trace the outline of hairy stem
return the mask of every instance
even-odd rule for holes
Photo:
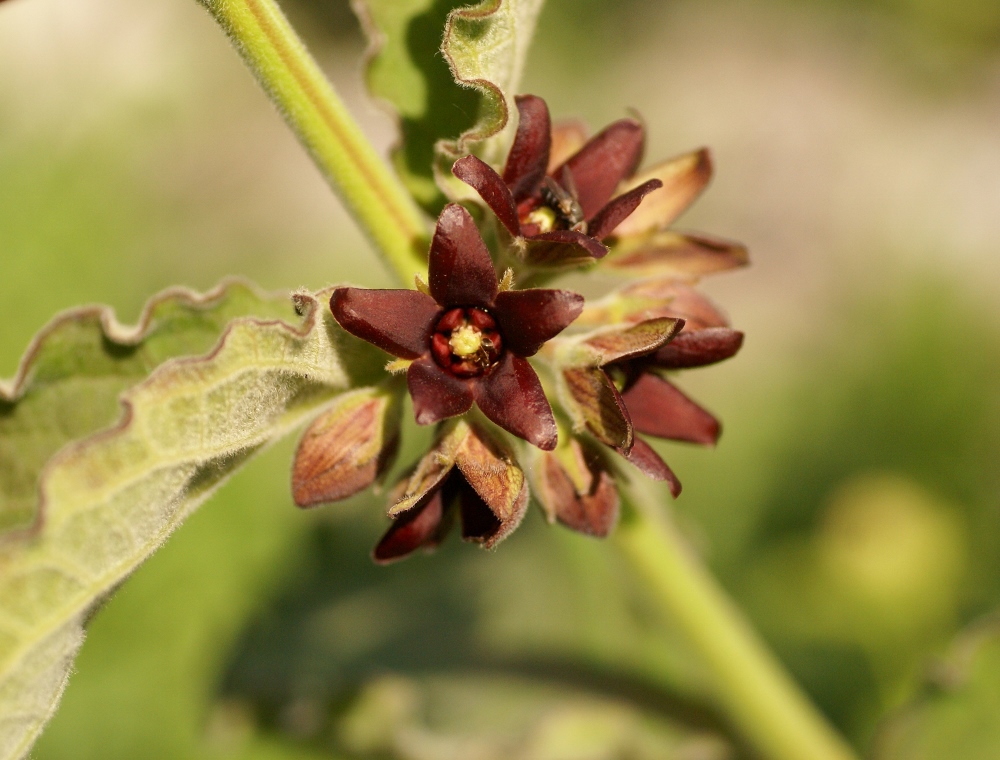
[[[198,0],[220,24],[252,72],[329,182],[379,251],[405,284],[413,283],[413,276],[426,270],[425,252],[427,231],[422,215],[399,181],[377,154],[287,20],[274,0]]]
[[[769,760],[855,760],[855,754],[804,695],[700,562],[653,497],[634,488],[628,501],[632,508],[615,535],[619,547],[682,631],[694,652],[698,654],[713,680],[716,697],[740,732]]]

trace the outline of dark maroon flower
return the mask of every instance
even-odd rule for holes
[[[514,239],[523,242],[525,261],[542,266],[577,263],[604,257],[609,249],[602,243],[637,207],[646,194],[662,186],[660,179],[652,179],[613,198],[620,183],[634,174],[641,160],[644,146],[644,128],[638,121],[627,119],[616,121],[588,141],[563,163],[549,172],[548,168],[552,146],[552,127],[546,103],[539,97],[528,95],[516,97],[520,121],[502,176],[476,156],[465,156],[453,165],[454,175],[475,189]]]
[[[668,371],[709,365],[733,356],[742,345],[743,334],[727,327],[703,327],[693,320],[691,330],[680,315],[672,314],[600,330],[565,340],[554,347],[556,360],[562,368],[563,404],[576,420],[578,428],[584,428],[598,440],[612,448],[650,477],[667,482],[675,496],[680,493],[681,483],[662,459],[638,434],[713,446],[722,430],[715,417],[689,398],[662,375]]]
[[[725,327],[712,327],[688,331],[682,331],[666,344],[649,354],[613,363],[606,368],[622,385],[621,396],[634,432],[660,438],[714,446],[721,433],[721,425],[713,415],[688,397],[662,375],[666,371],[707,366],[731,357],[739,351],[743,343],[744,333]],[[670,482],[672,490],[680,491],[680,483],[655,451],[636,435],[631,450],[620,452],[641,470],[653,478]]]
[[[499,426],[541,448],[550,450],[555,446],[557,435],[554,417],[539,380],[526,358],[535,354],[543,344],[566,328],[581,313],[584,298],[570,291],[541,289],[500,290],[491,257],[468,211],[455,203],[441,211],[429,255],[429,294],[416,290],[373,290],[349,287],[335,289],[330,304],[334,317],[345,330],[410,363],[406,375],[418,424],[429,424],[467,412],[475,402],[486,417]]]
[[[440,433],[434,445],[397,489],[395,503],[388,511],[394,522],[372,552],[376,562],[385,563],[405,557],[420,548],[433,549],[443,540],[458,516],[463,539],[492,547],[512,532],[523,518],[528,504],[528,489],[524,475],[507,449],[480,428],[458,421]]]

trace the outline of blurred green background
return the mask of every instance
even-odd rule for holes
[[[1000,606],[1000,90],[1000,5],[990,0],[763,0],[757,3],[630,0],[548,0],[523,89],[546,97],[557,116],[580,115],[596,128],[635,107],[648,122],[650,160],[711,145],[717,179],[681,224],[747,242],[755,266],[704,284],[749,337],[739,358],[680,382],[725,421],[726,432],[717,451],[662,448],[686,486],[676,516],[729,591],[819,705],[861,750],[869,750],[882,722],[925,692],[925,677],[958,632]],[[309,514],[295,510],[289,498],[290,441],[262,455],[207,504],[95,616],[60,711],[36,749],[37,758],[665,758],[726,758],[747,754],[712,707],[699,669],[607,546],[545,525],[537,512],[494,554],[451,543],[436,555],[376,569],[366,555],[383,528],[381,498],[369,496]],[[10,376],[31,336],[56,312],[80,303],[107,302],[132,321],[148,296],[173,283],[206,290],[227,274],[241,273],[274,290],[342,281],[384,286],[387,274],[205,13],[191,0],[9,0],[0,7],[0,374]],[[345,1],[289,0],[286,9],[377,145],[386,151],[394,139],[392,121],[364,96],[360,73],[365,44]],[[899,757],[1000,757],[988,741],[967,753]],[[417,452],[427,433],[410,428],[408,452]],[[1000,657],[982,658],[997,680]]]

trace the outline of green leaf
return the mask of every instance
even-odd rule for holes
[[[54,710],[83,637],[83,625],[94,607],[163,542],[174,528],[252,454],[311,415],[335,394],[374,376],[380,357],[338,328],[319,296],[297,294],[293,300],[264,297],[244,285],[230,284],[205,297],[174,290],[153,300],[138,328],[118,326],[109,310],[86,309],[60,316],[34,343],[15,380],[2,388],[4,432],[3,470],[27,478],[36,467],[39,516],[31,530],[8,531],[0,544],[0,759],[23,757]],[[29,464],[19,463],[17,441],[8,446],[8,436],[28,441],[37,427],[41,443],[29,450]],[[121,417],[114,426],[109,402],[121,389]],[[215,345],[207,355],[197,358],[178,356]],[[3,482],[23,488],[23,480],[9,478]],[[37,466],[54,448],[59,450],[42,467]],[[257,313],[227,322],[238,314]]]
[[[636,760],[678,760],[697,757],[706,760],[724,760],[733,756],[731,746],[718,735],[692,728],[616,696],[546,680],[506,674],[464,673],[441,673],[410,677],[386,674],[368,681],[333,724],[334,745],[352,757],[412,760],[429,757],[427,747],[434,747],[433,756],[443,758],[475,757],[487,760],[516,757],[537,760],[610,760],[627,757]]]
[[[879,760],[937,760],[947,758],[960,758],[964,760],[994,760],[1000,745],[1000,623],[995,620],[974,627],[959,637],[943,661],[932,670],[925,695],[913,705],[889,721],[879,735],[874,756]]]
[[[491,163],[500,163],[516,128],[514,99],[543,0],[485,0],[468,6],[459,0],[356,0],[355,6],[372,43],[367,78],[371,94],[387,102],[400,121],[401,143],[392,156],[396,169],[413,195],[431,213],[436,215],[448,197],[463,197],[468,189],[451,176],[451,163],[471,151]]]
[[[112,425],[120,415],[119,393],[146,377],[154,367],[175,356],[205,353],[217,342],[229,321],[242,316],[295,319],[293,306],[287,296],[267,296],[247,284],[233,280],[202,296],[183,289],[171,289],[149,301],[135,328],[120,325],[112,311],[104,307],[82,307],[57,316],[32,342],[13,381],[0,383],[0,532],[29,527],[35,521],[39,475],[45,463],[65,444]]]

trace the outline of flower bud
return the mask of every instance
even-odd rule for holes
[[[599,441],[615,449],[627,452],[631,450],[634,438],[632,422],[620,392],[604,368],[608,364],[649,354],[670,341],[684,325],[683,320],[670,318],[658,318],[631,325],[619,325],[567,339],[555,341],[555,363],[562,368],[559,384],[562,403],[573,419],[575,430],[588,429]]]
[[[551,522],[557,520],[575,531],[603,538],[609,534],[617,520],[619,512],[619,497],[613,478],[601,453],[595,447],[587,445],[573,435],[565,445],[560,446],[555,452],[540,454],[535,471],[535,484],[537,495]]]
[[[464,540],[481,543],[487,548],[494,546],[518,526],[527,508],[529,495],[524,475],[506,446],[483,430],[462,420],[446,422],[435,444],[396,490],[395,501],[388,511],[394,522],[375,548],[372,556],[377,562],[384,563],[398,560],[421,548],[431,550],[441,542],[457,516]]]
[[[302,437],[293,463],[292,487],[295,503],[301,507],[309,507],[346,498],[370,486],[390,465],[398,449],[401,404],[399,393],[373,388],[367,388],[340,395],[332,406],[312,423]]]

